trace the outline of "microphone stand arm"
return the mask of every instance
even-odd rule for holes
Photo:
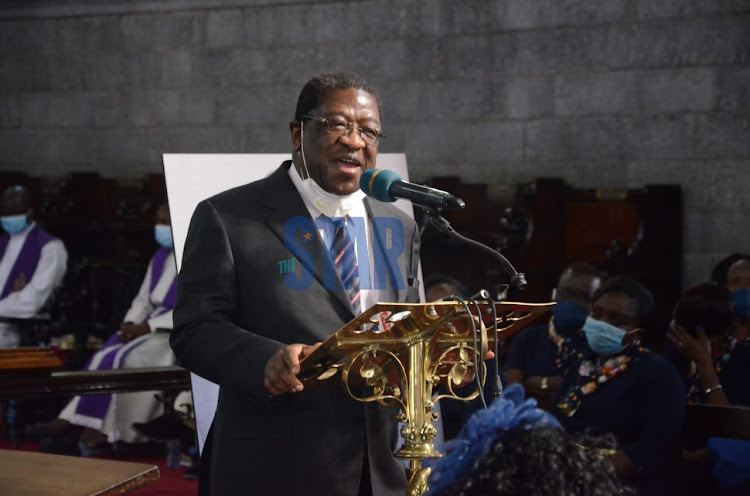
[[[439,231],[447,235],[456,240],[474,247],[492,256],[495,260],[499,261],[503,269],[510,278],[511,284],[515,288],[520,290],[524,289],[527,284],[524,273],[518,273],[508,259],[496,250],[484,244],[466,237],[457,232],[444,217],[442,217],[439,210],[429,208],[425,208],[429,217],[430,223]]]

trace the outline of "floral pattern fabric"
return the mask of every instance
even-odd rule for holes
[[[564,372],[571,363],[583,357],[583,352],[575,345],[573,337],[560,335],[555,329],[553,322],[550,320],[548,332],[548,339],[556,345],[558,351],[555,360],[555,365],[559,371]]]
[[[561,412],[569,417],[574,416],[585,396],[595,393],[608,381],[627,370],[629,365],[638,360],[639,355],[646,350],[638,345],[634,344],[627,347],[617,355],[609,357],[602,363],[600,356],[594,355],[579,362],[577,382],[565,394],[557,405]]]

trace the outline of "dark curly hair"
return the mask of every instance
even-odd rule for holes
[[[498,495],[539,496],[552,494],[601,496],[610,495],[627,495],[636,494],[619,480],[612,465],[594,449],[585,448],[581,443],[591,444],[592,439],[580,440],[560,429],[551,426],[531,429],[515,429],[500,435],[486,456],[475,461],[473,469],[468,477],[435,494],[441,496],[475,496]],[[596,440],[597,447],[614,445],[611,439]]]
[[[377,93],[363,77],[351,72],[341,71],[316,75],[305,84],[300,93],[298,99],[294,117],[295,121],[300,121],[303,115],[308,114],[322,103],[331,92],[338,90],[351,89],[349,88],[361,89],[373,95],[377,101],[379,114],[382,120],[382,109],[380,99]]]

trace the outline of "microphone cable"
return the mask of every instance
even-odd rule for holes
[[[483,289],[469,298],[476,306],[476,300],[478,299],[491,305],[493,320],[492,330],[494,342],[493,344],[494,360],[494,372],[492,388],[492,399],[495,400],[501,396],[503,389],[502,381],[500,376],[499,351],[499,331],[497,321],[497,312],[496,303],[492,298],[490,294],[487,290]],[[480,308],[477,305],[477,310],[481,316]]]
[[[487,370],[485,366],[485,356],[479,356],[479,361],[476,366],[476,373],[477,383],[481,385],[482,394],[484,407],[487,408],[486,398],[484,396],[484,387],[487,382]],[[476,300],[472,298],[471,302],[474,306],[477,312],[478,317],[480,322],[480,327],[484,327],[482,312],[480,307]],[[481,362],[481,375],[479,372],[480,368],[478,367]],[[478,351],[477,354],[480,355],[482,350]],[[486,336],[486,327],[484,333]]]
[[[450,295],[446,299],[459,302],[462,304],[467,314],[471,324],[473,341],[474,360],[475,370],[475,380],[483,407],[487,410],[487,405],[484,394],[483,386],[480,381],[479,364],[482,364],[482,369],[484,366],[484,358],[479,356],[481,353],[477,346],[477,330],[473,315],[466,301],[458,296]],[[478,317],[481,319],[481,312]],[[472,300],[468,300],[475,304]],[[484,374],[484,370],[482,370],[482,374]],[[448,380],[451,380],[449,376]]]
[[[493,313],[493,326],[494,348],[495,358],[494,356],[495,370],[495,374],[493,388],[493,400],[499,399],[503,392],[503,387],[502,380],[500,376],[499,349],[499,333],[497,319],[497,310],[495,301],[489,299]]]

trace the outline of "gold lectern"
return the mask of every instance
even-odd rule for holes
[[[393,455],[397,458],[409,460],[409,484],[407,495],[421,495],[427,488],[428,468],[423,468],[422,459],[442,457],[432,444],[437,429],[432,425],[439,417],[433,410],[437,400],[444,398],[468,401],[481,394],[478,388],[467,396],[458,396],[453,389],[472,374],[475,363],[483,364],[479,372],[480,379],[486,376],[483,360],[490,346],[495,344],[495,323],[498,342],[509,338],[549,310],[555,303],[537,304],[506,302],[443,301],[425,304],[378,303],[358,316],[326,340],[317,350],[302,361],[298,377],[308,389],[337,376],[352,399],[362,402],[378,402],[389,405],[396,403],[401,407],[397,419],[403,423],[401,433],[404,445]],[[433,387],[446,383],[447,394],[432,397]]]

